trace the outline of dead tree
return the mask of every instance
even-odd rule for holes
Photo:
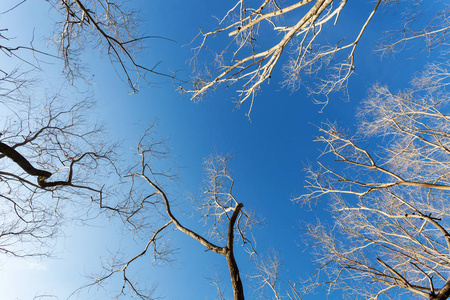
[[[107,193],[102,188],[108,182],[101,182],[96,176],[102,177],[115,172],[115,144],[103,140],[104,133],[101,126],[91,123],[86,119],[92,103],[89,99],[77,101],[62,100],[62,95],[52,95],[43,103],[33,98],[27,98],[22,90],[22,99],[14,98],[12,92],[5,96],[0,103],[3,116],[0,125],[0,185],[2,192],[0,197],[1,205],[0,213],[1,217],[0,248],[2,252],[18,256],[31,255],[46,255],[50,249],[46,247],[38,247],[52,244],[61,224],[73,217],[80,218],[88,216],[92,204],[96,204],[98,214],[98,204]],[[80,205],[86,209],[66,210],[72,205]],[[0,82],[0,86],[4,87],[4,82]]]
[[[364,39],[364,34],[377,12],[392,5],[398,5],[401,11],[413,11],[419,24],[430,22],[427,27],[416,31],[410,17],[403,21],[405,28],[396,31],[394,27],[391,32],[382,39],[382,49],[399,49],[395,46],[422,37],[434,45],[438,42],[445,45],[449,24],[444,1],[435,5],[432,16],[422,16],[422,5],[413,1],[407,4],[397,1],[381,0],[359,5],[370,5],[372,9],[361,23],[354,25],[355,31],[343,33],[334,29],[349,7],[358,3],[346,0],[306,0],[283,3],[273,0],[261,0],[259,6],[253,6],[246,1],[240,0],[218,21],[218,29],[205,32],[201,30],[199,34],[203,41],[195,48],[196,53],[193,59],[194,67],[197,59],[203,61],[202,50],[214,51],[214,62],[208,70],[195,69],[192,88],[186,89],[191,95],[191,99],[201,99],[205,93],[222,84],[228,86],[239,84],[237,106],[242,105],[246,100],[250,101],[248,115],[251,112],[255,95],[262,89],[263,83],[269,83],[273,72],[277,67],[283,71],[284,79],[282,85],[294,91],[306,84],[308,89],[312,94],[325,95],[324,100],[317,103],[326,104],[330,93],[346,90],[347,84],[356,67],[355,58],[358,46]],[[209,40],[215,37],[223,40],[230,39],[223,48],[215,51]],[[316,82],[311,86],[304,78],[313,75]],[[324,43],[320,41],[325,35],[328,42]],[[405,36],[399,35],[405,32]]]
[[[334,230],[328,229],[323,220],[316,225],[310,224],[307,229],[314,242],[318,261],[322,266],[308,287],[314,288],[325,283],[329,289],[342,289],[368,299],[377,299],[383,295],[393,296],[404,293],[430,299],[447,299],[450,295],[450,221],[448,199],[450,188],[449,174],[450,120],[448,113],[449,98],[446,86],[449,81],[448,73],[443,73],[432,65],[425,73],[415,79],[413,88],[395,94],[390,92],[387,87],[376,85],[360,110],[361,120],[358,137],[350,137],[342,130],[331,124],[322,126],[318,140],[327,145],[320,161],[318,170],[310,169],[308,184],[311,192],[296,200],[309,203],[328,194],[332,199]],[[431,75],[442,80],[427,85]],[[335,161],[332,166],[328,156],[334,157]],[[370,144],[362,139],[373,137]]]
[[[121,274],[124,281],[122,289],[117,293],[117,298],[125,294],[129,289],[142,299],[152,299],[151,291],[146,291],[139,288],[139,282],[134,282],[129,268],[151,252],[156,261],[171,260],[173,253],[164,244],[165,236],[171,234],[171,228],[188,236],[208,250],[216,253],[224,257],[228,268],[234,299],[244,299],[244,285],[235,256],[236,243],[240,241],[243,246],[248,245],[250,251],[254,251],[252,243],[246,236],[247,232],[255,222],[255,218],[244,210],[243,204],[236,199],[233,192],[234,180],[231,175],[228,167],[230,156],[213,155],[205,161],[206,171],[206,186],[204,192],[204,198],[194,200],[197,209],[201,211],[202,220],[207,224],[208,232],[204,234],[200,232],[202,225],[197,230],[185,225],[172,209],[173,201],[163,187],[162,181],[169,179],[169,184],[174,177],[169,171],[160,172],[155,171],[155,167],[160,159],[166,158],[167,152],[163,142],[153,139],[148,131],[138,145],[137,164],[127,173],[131,186],[124,201],[121,205],[108,208],[117,215],[133,230],[144,230],[153,232],[144,249],[132,258],[123,262],[116,261],[104,270],[102,274],[95,277],[95,281],[89,286],[103,283],[116,274]]]
[[[323,79],[318,88],[319,93],[327,95],[332,92],[345,88],[348,79],[355,69],[354,61],[356,48],[365,30],[382,1],[376,1],[372,11],[363,24],[358,24],[360,31],[347,42],[343,43],[336,41],[336,45],[319,45],[316,41],[323,30],[331,24],[337,22],[341,13],[347,4],[347,0],[338,1],[328,0],[312,0],[300,1],[284,6],[278,5],[277,1],[269,0],[263,0],[260,6],[253,8],[246,5],[245,1],[239,1],[230,9],[219,23],[219,29],[200,34],[203,38],[201,45],[197,47],[197,55],[206,44],[207,38],[227,33],[233,40],[226,48],[218,52],[216,56],[219,68],[194,80],[194,88],[189,91],[192,95],[192,99],[200,98],[207,91],[220,84],[231,85],[238,82],[242,82],[242,86],[239,90],[238,106],[248,99],[251,101],[249,112],[250,113],[255,94],[260,90],[263,83],[269,81],[273,71],[289,48],[294,49],[293,54],[283,68],[285,76],[284,85],[294,90],[300,87],[303,74],[316,74],[330,63],[330,59],[338,52],[346,52],[346,58],[335,66],[331,67],[332,71],[329,78]],[[274,42],[267,48],[261,50],[256,46],[259,34],[264,37],[269,36],[275,33]],[[292,24],[284,21],[283,15],[298,15]],[[227,52],[232,54],[229,58]]]
[[[70,82],[77,78],[85,78],[84,63],[81,57],[86,48],[98,48],[102,55],[109,59],[118,76],[126,83],[132,93],[137,92],[141,83],[150,84],[150,75],[175,79],[175,76],[158,70],[158,66],[161,62],[157,61],[151,66],[140,64],[139,59],[139,50],[145,48],[145,43],[150,39],[161,39],[173,42],[172,40],[156,35],[139,35],[140,22],[138,9],[133,9],[120,1],[88,0],[51,0],[42,2],[43,5],[50,5],[51,11],[55,13],[50,22],[54,22],[54,31],[53,36],[45,36],[46,41],[56,45],[56,50],[44,48],[34,41],[35,37],[27,44],[16,44],[14,37],[15,31],[14,24],[4,24],[0,31],[0,54],[10,60],[10,64],[25,62],[32,69],[41,70],[41,60],[52,58],[63,62],[63,72]],[[24,0],[18,3],[2,13],[14,14],[18,6],[26,7],[28,3]],[[0,72],[7,76],[11,71],[1,67]]]

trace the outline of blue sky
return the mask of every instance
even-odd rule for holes
[[[144,86],[138,94],[129,96],[125,86],[115,75],[109,63],[95,51],[86,50],[84,59],[95,82],[93,88],[98,105],[98,119],[105,121],[113,137],[123,141],[124,146],[131,149],[147,123],[158,122],[158,135],[168,137],[173,156],[180,167],[180,182],[168,189],[182,207],[188,205],[186,194],[199,194],[202,183],[202,160],[213,152],[235,153],[231,166],[236,182],[236,197],[263,220],[266,225],[253,231],[258,249],[263,254],[273,248],[279,253],[284,265],[284,280],[295,280],[300,276],[306,277],[315,269],[308,251],[302,244],[301,224],[327,215],[323,203],[309,210],[291,202],[292,197],[302,195],[304,176],[302,170],[305,163],[314,162],[320,152],[320,145],[313,143],[317,131],[315,126],[328,119],[351,128],[355,122],[355,111],[360,99],[364,98],[371,84],[377,82],[386,83],[395,89],[407,87],[408,81],[433,56],[421,54],[409,59],[409,55],[381,58],[372,51],[381,32],[395,24],[392,20],[398,20],[399,13],[394,9],[377,15],[369,26],[356,52],[356,72],[349,82],[350,101],[344,101],[341,94],[332,95],[329,105],[320,113],[321,107],[314,104],[304,88],[294,93],[281,87],[282,76],[279,68],[273,73],[271,84],[264,84],[262,92],[256,98],[250,121],[245,115],[248,109],[245,105],[240,109],[233,111],[234,88],[219,88],[200,103],[189,102],[188,96],[177,92],[170,80],[155,77],[150,87]],[[52,294],[63,300],[75,289],[88,281],[82,276],[100,269],[100,257],[118,248],[124,249],[124,255],[130,257],[142,248],[143,242],[122,234],[117,222],[100,218],[88,226],[69,224],[56,246],[56,258],[41,260],[0,258],[0,286],[4,299],[31,299],[34,295]],[[187,62],[192,55],[191,47],[199,44],[199,39],[188,45],[201,27],[205,30],[216,28],[217,22],[212,16],[220,17],[233,5],[233,1],[135,1],[144,19],[142,29],[146,34],[167,37],[178,42],[155,39],[148,41],[148,48],[137,56],[141,64],[152,65],[161,60],[160,70],[180,70],[180,76],[189,77],[189,67]],[[210,253],[180,233],[172,233],[170,238],[180,249],[177,263],[167,266],[152,268],[149,263],[143,261],[139,276],[148,286],[159,285],[156,294],[171,299],[214,299],[215,291],[206,278],[216,271],[223,279],[223,286],[230,296],[230,289],[224,257]],[[11,28],[11,34],[29,39],[30,28],[34,28],[38,43],[45,47],[44,39],[52,32],[52,15],[45,1],[30,0],[10,13],[0,16],[1,25]],[[334,32],[343,35],[362,24],[373,5],[370,1],[359,1],[346,9]],[[93,289],[80,294],[79,299],[107,299],[105,291]],[[246,254],[238,249],[237,258],[243,274],[252,272]],[[61,67],[57,62],[45,66],[47,78],[56,77]],[[187,214],[179,216],[181,221],[190,224],[202,232],[201,224]],[[0,3],[0,12],[17,1],[8,0]],[[211,47],[221,45],[220,39],[210,40]],[[251,288],[246,287],[247,298],[253,299]],[[318,299],[316,294],[304,299]],[[108,287],[119,288],[120,283]],[[404,53],[415,53],[415,48]],[[330,299],[341,299],[336,294]],[[263,45],[271,40],[262,40]]]

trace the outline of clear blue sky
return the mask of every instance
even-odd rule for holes
[[[406,87],[412,75],[433,57],[421,54],[412,59],[397,56],[382,59],[372,51],[382,31],[393,25],[393,19],[398,19],[398,14],[393,10],[377,15],[369,26],[356,53],[356,73],[349,82],[350,102],[343,101],[341,94],[332,95],[329,105],[319,114],[321,107],[314,105],[303,88],[294,93],[282,88],[279,83],[282,79],[280,68],[275,71],[269,84],[265,84],[254,105],[251,124],[245,114],[249,107],[233,111],[232,97],[236,96],[233,87],[228,89],[220,88],[198,104],[189,101],[188,96],[176,92],[172,83],[165,78],[154,78],[155,86],[143,86],[140,93],[130,96],[105,59],[98,59],[95,50],[86,54],[88,73],[94,75],[95,84],[93,88],[98,104],[98,119],[105,120],[113,135],[131,148],[147,123],[158,122],[160,135],[168,138],[174,157],[181,167],[179,176],[183,180],[169,191],[180,203],[185,205],[187,193],[199,194],[202,181],[202,160],[213,152],[236,154],[231,166],[236,182],[236,198],[265,221],[265,225],[254,230],[258,250],[263,254],[272,248],[278,252],[284,263],[283,280],[295,280],[299,276],[307,277],[314,269],[309,250],[302,245],[301,223],[326,216],[320,204],[311,211],[291,202],[291,197],[302,195],[304,180],[302,169],[305,163],[314,161],[320,153],[320,145],[312,143],[317,132],[315,126],[326,120],[337,120],[344,126],[352,127],[355,121],[355,109],[371,84],[377,82],[386,83],[394,89]],[[124,248],[124,255],[130,257],[142,249],[143,243],[122,234],[114,221],[111,226],[105,220],[99,219],[91,227],[70,225],[58,242],[55,259],[44,260],[0,258],[0,288],[3,299],[31,299],[34,295],[52,294],[64,299],[77,287],[89,281],[82,276],[100,269],[100,256],[107,256],[106,248],[113,253],[118,246]],[[186,63],[193,53],[188,43],[198,34],[199,26],[206,30],[216,28],[217,21],[212,16],[220,17],[233,5],[233,1],[189,1],[169,0],[165,1],[136,1],[144,20],[142,29],[146,34],[163,36],[178,41],[150,40],[146,51],[138,56],[141,63],[151,65],[161,60],[160,70],[182,70],[180,76],[189,76],[189,67]],[[180,247],[179,262],[167,266],[152,268],[149,263],[141,271],[142,281],[146,280],[148,286],[159,285],[156,294],[171,299],[214,299],[215,291],[206,278],[216,271],[223,277],[223,286],[229,294],[231,290],[224,258],[209,252],[179,233],[171,234],[172,243]],[[0,16],[0,27],[9,27],[13,35],[29,37],[29,29],[34,27],[38,44],[51,33],[52,23],[50,8],[45,1],[30,0],[9,14]],[[373,5],[372,1],[353,1],[341,16],[337,28],[339,33],[357,29],[363,22]],[[245,274],[251,272],[246,254],[238,250],[237,257],[245,283]],[[103,290],[90,289],[91,293],[83,292],[78,299],[107,299]],[[202,233],[201,224],[189,215],[178,215],[180,220],[194,226]],[[55,63],[46,67],[50,79],[61,66]],[[0,4],[1,12],[18,1],[7,0]],[[247,298],[252,299],[253,295],[250,287],[246,287]],[[304,299],[321,299],[326,297],[312,295]],[[210,40],[212,47],[218,41]],[[195,46],[201,41],[197,40],[191,46]]]

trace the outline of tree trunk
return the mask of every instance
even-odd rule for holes
[[[449,298],[450,296],[450,280],[448,281],[447,281],[443,288],[436,294],[431,294],[429,298],[431,300],[445,300]]]
[[[1,153],[12,160],[20,166],[23,170],[29,174],[34,176],[38,176],[38,183],[41,187],[45,187],[47,183],[44,181],[48,178],[53,174],[49,172],[44,170],[37,169],[31,165],[29,161],[13,148],[1,142],[0,143],[0,153]]]
[[[227,245],[224,249],[225,251],[224,256],[226,257],[230,275],[234,296],[234,300],[244,300],[244,294],[242,282],[240,276],[238,267],[236,261],[234,257],[234,228],[236,220],[244,204],[240,203],[236,207],[230,219],[228,229],[228,234]]]
[[[233,251],[228,250],[226,256],[227,262],[229,270],[234,297],[234,300],[244,300],[244,292],[242,282],[240,276],[238,267],[234,257]]]

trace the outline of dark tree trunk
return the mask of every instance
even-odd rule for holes
[[[234,296],[234,300],[244,300],[244,292],[242,282],[240,277],[239,270],[232,251],[227,251],[226,257],[230,275]]]
[[[450,280],[448,281],[447,281],[443,288],[436,294],[431,294],[429,298],[431,300],[445,300],[449,298],[450,296]]]
[[[234,228],[236,220],[244,204],[239,203],[236,207],[230,219],[228,229],[228,234],[227,245],[224,249],[226,250],[224,254],[227,260],[234,296],[234,300],[244,300],[244,294],[242,282],[240,276],[238,267],[236,261],[234,257]]]
[[[38,184],[42,187],[46,187],[47,183],[44,181],[48,178],[53,174],[44,170],[36,169],[29,161],[13,148],[1,142],[0,143],[0,153],[9,158],[19,165],[23,170],[29,174],[34,176],[38,176]]]
[[[13,148],[1,142],[0,143],[0,152],[2,153],[9,158],[19,165],[24,171],[31,175],[36,176],[41,176],[47,178],[49,177],[53,174],[49,172],[48,171],[36,169],[36,168],[32,166],[30,162],[26,159],[18,152]]]

